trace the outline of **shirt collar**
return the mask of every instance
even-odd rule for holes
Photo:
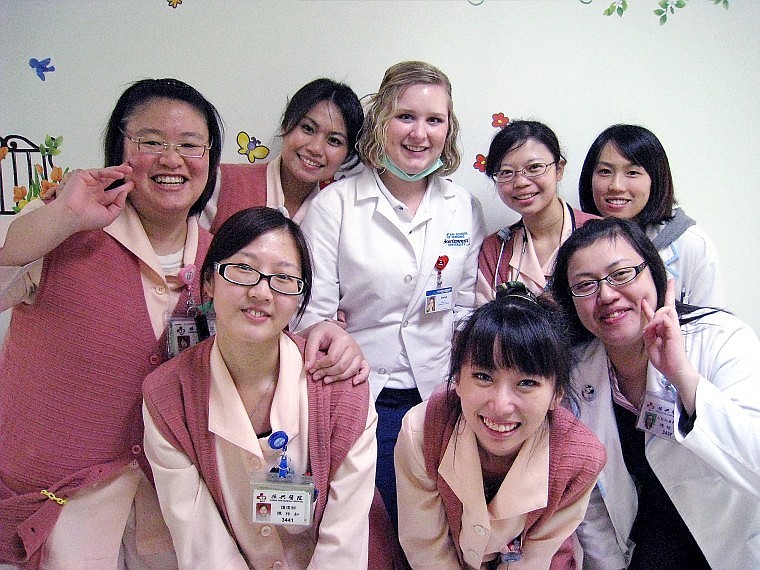
[[[512,466],[491,503],[486,508],[482,475],[476,437],[462,417],[449,441],[438,471],[467,509],[483,511],[487,509],[494,519],[506,519],[547,506],[548,498],[548,483],[549,461],[548,429],[542,430],[524,442]]]
[[[209,431],[229,441],[235,445],[263,459],[263,454],[250,420],[215,340],[212,346],[210,360],[211,379],[209,403]],[[279,343],[280,353],[280,367],[270,414],[270,422],[274,431],[285,431],[291,439],[299,433],[299,415],[301,392],[298,384],[305,380],[306,373],[298,347],[282,332]]]

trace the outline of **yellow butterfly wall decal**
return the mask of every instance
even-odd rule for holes
[[[238,152],[239,154],[246,155],[250,163],[254,163],[258,159],[263,159],[267,157],[270,151],[269,148],[262,144],[259,140],[243,131],[240,131],[237,136],[237,142],[239,147]]]

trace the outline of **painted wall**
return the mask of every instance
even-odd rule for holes
[[[309,80],[324,75],[348,82],[361,97],[375,90],[387,66],[404,59],[424,59],[442,68],[452,80],[456,111],[462,126],[463,164],[453,178],[481,198],[491,231],[516,219],[496,197],[492,184],[472,166],[478,153],[485,153],[493,133],[492,114],[502,113],[511,118],[534,118],[546,122],[557,132],[569,162],[560,192],[577,205],[577,177],[588,146],[602,129],[615,122],[644,124],[660,137],[670,157],[678,200],[715,241],[723,264],[729,308],[760,332],[760,308],[754,293],[760,248],[756,191],[760,80],[757,63],[760,57],[760,1],[731,0],[728,10],[710,0],[691,0],[659,25],[656,0],[629,0],[624,16],[602,14],[612,0],[486,0],[316,1],[184,0],[173,9],[170,0],[86,1],[1,0],[0,31],[4,51],[0,61],[0,134],[20,134],[41,142],[47,134],[65,137],[55,164],[73,167],[99,166],[101,133],[113,104],[128,83],[141,78],[173,76],[193,84],[216,104],[227,125],[226,161],[244,161],[235,139],[240,130],[258,138],[275,153],[279,147],[273,133],[288,96]],[[28,63],[30,58],[50,58],[54,68],[42,83]]]

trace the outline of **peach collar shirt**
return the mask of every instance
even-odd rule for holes
[[[156,338],[160,338],[166,325],[165,317],[175,307],[180,295],[182,284],[176,274],[167,277],[144,229],[137,213],[128,201],[120,217],[102,230],[110,235],[137,257],[139,263],[146,304]],[[40,258],[22,267],[0,267],[0,309],[5,309],[19,303],[32,304],[40,282],[44,258]],[[195,262],[198,244],[198,223],[196,217],[189,217],[187,223],[187,232],[185,245],[182,257],[184,266]],[[44,205],[41,201],[35,201],[22,211],[22,215]],[[6,230],[2,234],[2,242],[5,241]]]
[[[566,241],[573,231],[572,217],[569,205],[559,197],[563,210],[563,218],[561,236],[556,248],[543,266],[539,263],[532,240],[531,233],[527,231],[527,242],[524,254],[523,253],[524,233],[526,229],[521,224],[516,231],[513,243],[513,249],[509,264],[511,269],[510,275],[515,276],[526,284],[530,290],[536,294],[542,293],[547,284],[546,276],[552,275],[559,246]]]
[[[145,409],[146,452],[151,462],[159,496],[176,549],[180,568],[204,569],[209,568],[243,569],[252,568],[366,568],[368,556],[368,514],[373,495],[376,454],[375,432],[376,414],[371,403],[364,431],[330,481],[329,495],[318,534],[313,527],[283,526],[253,523],[251,477],[263,475],[278,464],[281,452],[270,448],[267,436],[258,438],[215,341],[210,358],[211,377],[208,428],[214,435],[221,488],[227,510],[237,541],[232,538],[201,475],[184,454],[171,446],[161,435]],[[309,469],[308,448],[308,407],[307,380],[300,351],[290,338],[283,333],[280,338],[280,370],[270,413],[270,421],[273,431],[285,431],[289,438],[287,454],[294,472],[303,473]]]
[[[489,505],[485,501],[483,479],[475,433],[462,417],[446,448],[438,472],[463,505],[459,543],[467,567],[480,568],[498,556],[515,538],[523,533],[527,513],[548,506],[549,458],[548,429],[535,434],[523,444],[513,464]],[[396,466],[399,506],[399,536],[407,553],[416,552],[411,565],[422,568],[460,568],[452,536],[447,528],[444,506],[437,488],[427,475],[423,453],[426,401],[409,411],[404,419],[396,450]],[[582,519],[591,489],[582,499],[557,513],[549,520],[523,537],[523,558],[519,566],[534,569],[549,568],[553,555]]]

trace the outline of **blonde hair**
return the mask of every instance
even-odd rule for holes
[[[427,63],[418,61],[406,61],[395,64],[386,70],[378,91],[371,99],[357,147],[360,157],[365,164],[376,169],[383,169],[381,160],[385,153],[385,140],[388,124],[393,117],[397,107],[399,99],[406,88],[415,84],[442,85],[449,95],[449,126],[441,158],[443,165],[435,174],[445,176],[454,173],[462,160],[457,144],[459,133],[459,124],[453,111],[453,104],[451,96],[451,85],[448,78],[441,70]]]

